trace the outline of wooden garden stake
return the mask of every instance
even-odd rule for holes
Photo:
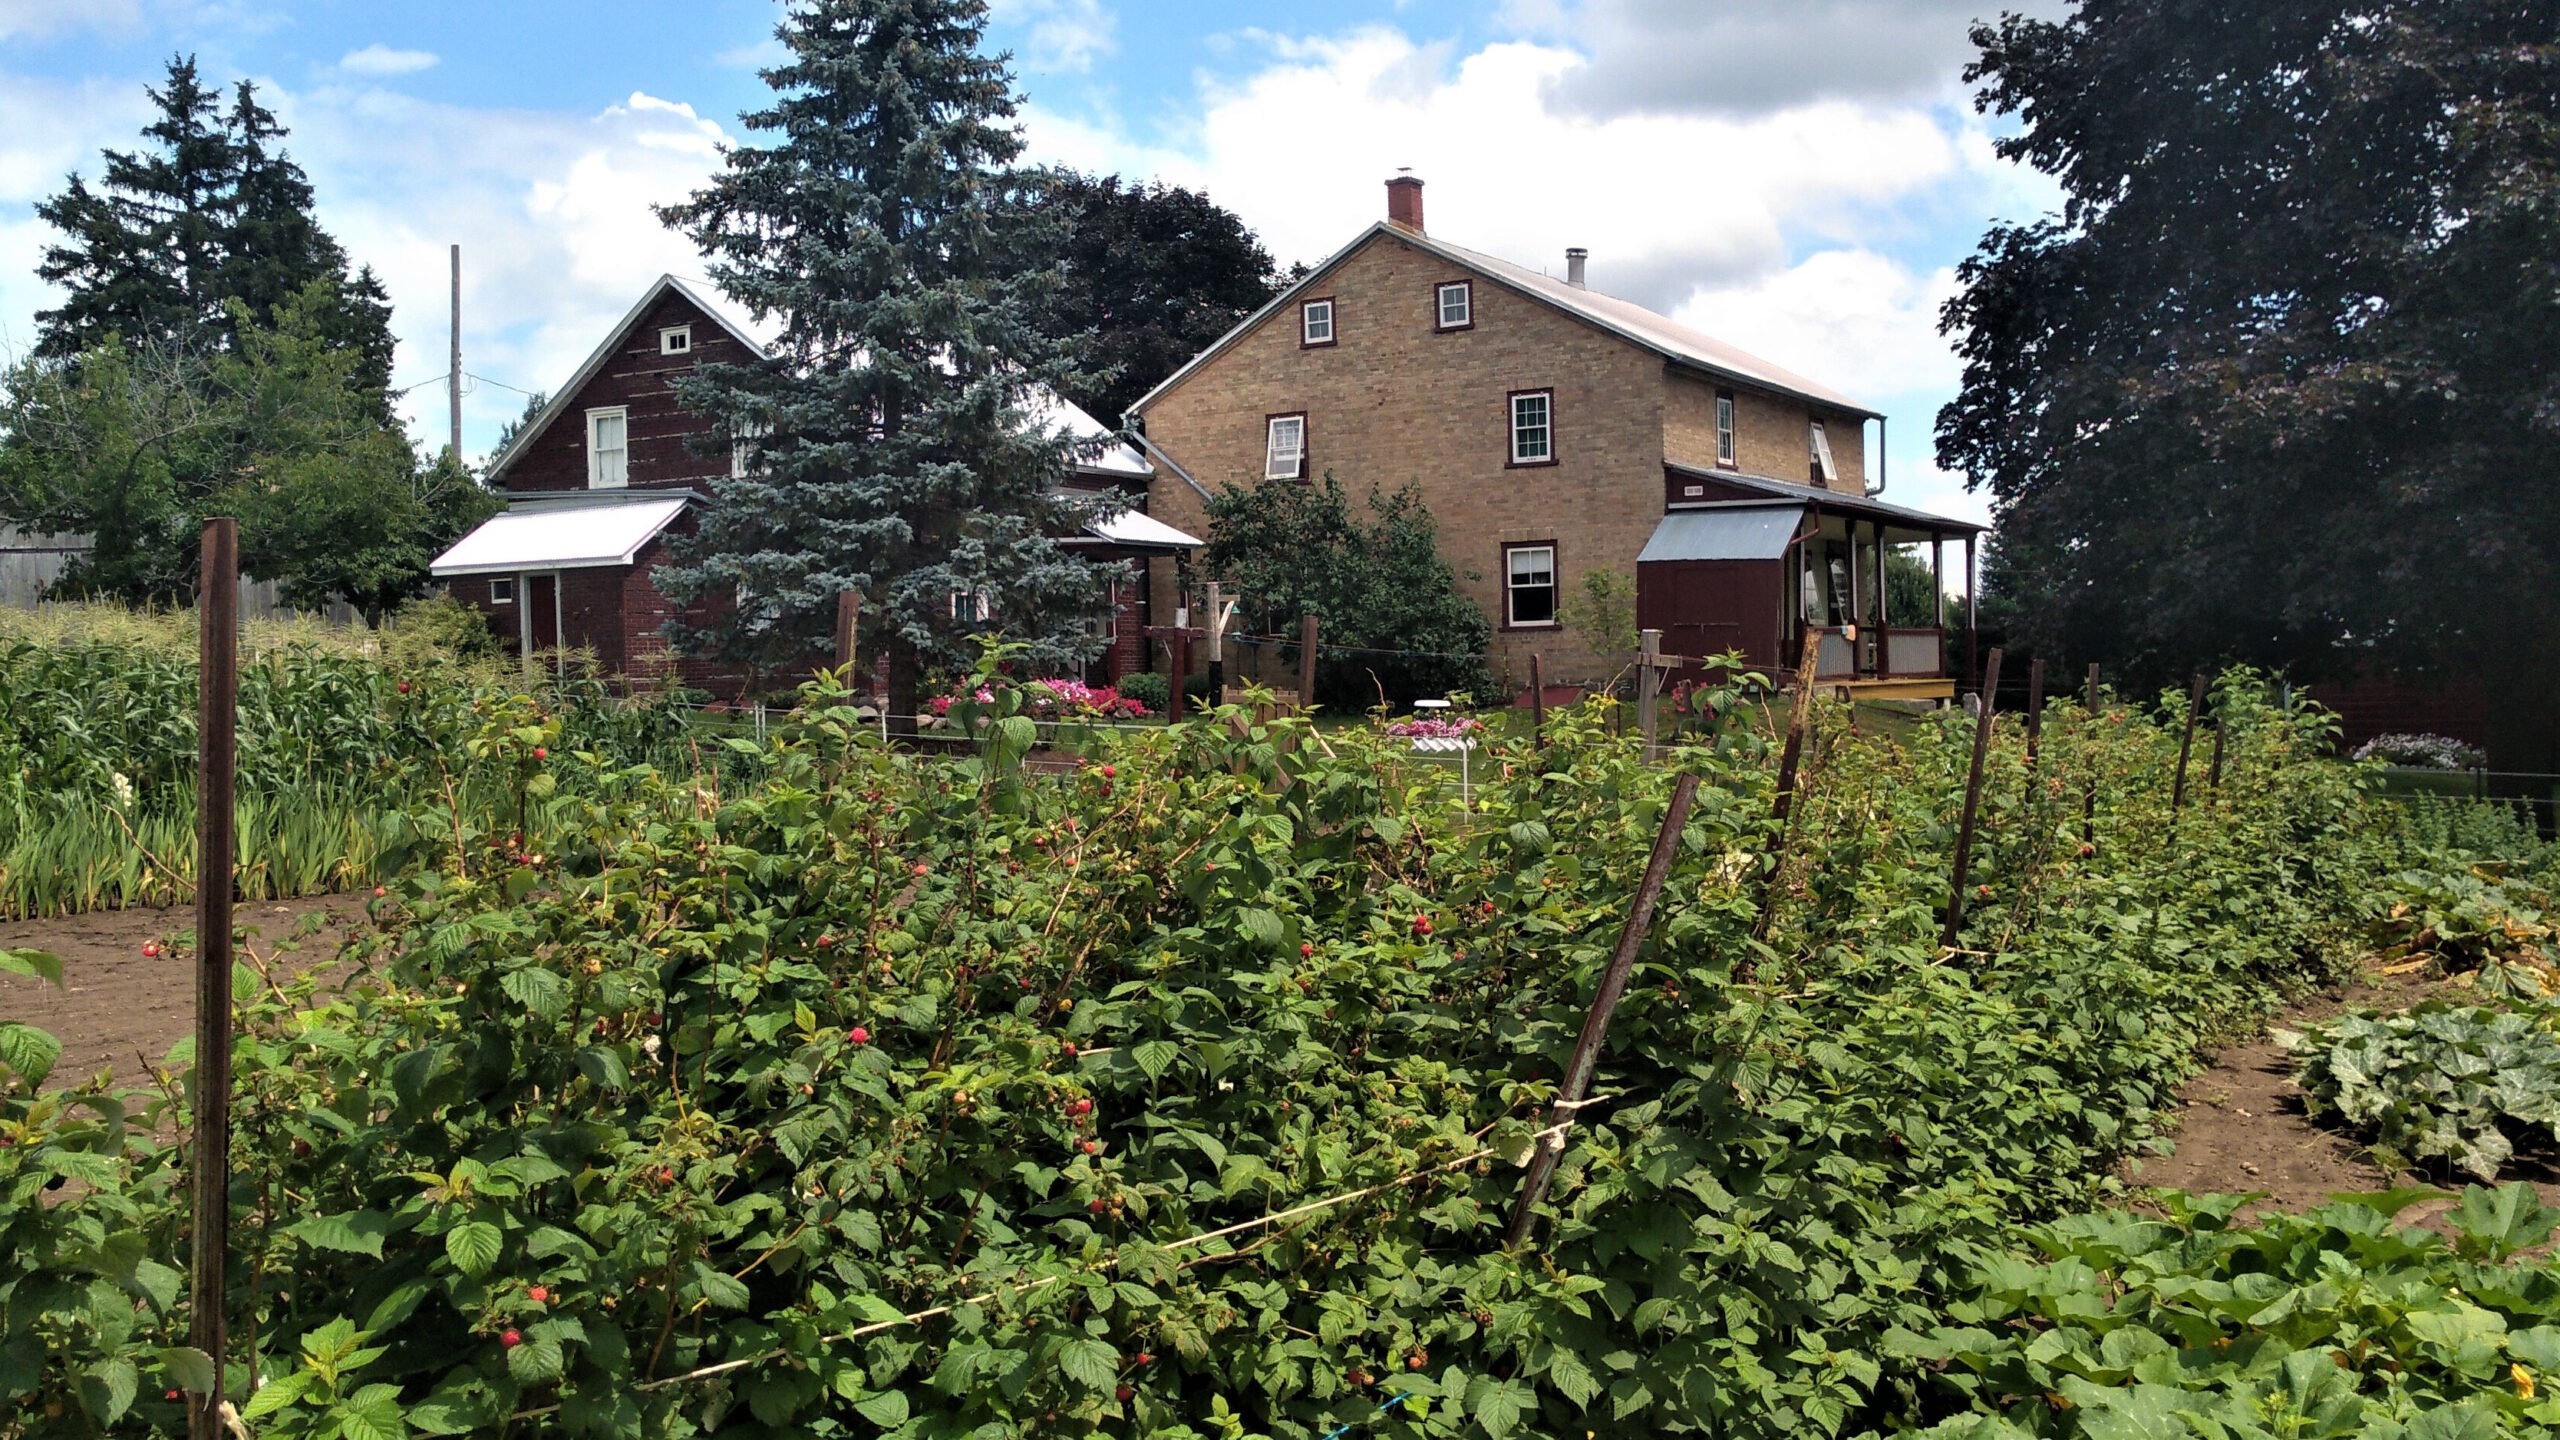
[[[1785,866],[1800,761],[1803,752],[1811,708],[1815,669],[1819,654],[1820,632],[1807,628],[1794,681],[1787,740],[1784,745],[1772,815],[1775,832],[1770,868],[1764,879],[1755,936],[1765,937],[1778,879]]]
[[[1173,637],[1174,671],[1173,682],[1168,704],[1168,721],[1178,723],[1184,719],[1184,683],[1188,678],[1190,659],[1189,636],[1185,633],[1179,633]]]
[[[1642,738],[1642,756],[1649,764],[1656,756],[1657,710],[1660,684],[1658,664],[1662,632],[1653,628],[1641,631],[1638,664],[1638,717]]]
[[[1995,647],[1988,652],[1984,679],[1979,692],[1980,704],[1970,768],[1952,871],[1951,895],[1941,946],[1952,951],[1957,945],[1963,916],[1970,855],[1978,814],[1987,753],[1996,715],[1996,693],[2003,655],[2002,648]]]
[[[1531,707],[1533,723],[1533,743],[1542,747],[1545,716],[1543,672],[1541,655],[1534,653],[1529,658],[1531,685]]]
[[[2027,764],[2030,777],[2035,775],[2039,765],[2041,720],[2044,706],[2044,681],[2045,665],[2042,658],[2034,658],[2030,665],[2026,728]]]
[[[838,666],[846,672],[846,683],[849,688],[853,682],[853,669],[857,656],[857,640],[860,599],[858,592],[848,590],[840,592],[835,623],[835,647]]]
[[[1299,699],[1302,710],[1311,710],[1315,707],[1314,690],[1319,628],[1319,617],[1313,612],[1302,613],[1300,642],[1301,654],[1299,664]]]
[[[2222,781],[2226,743],[2227,719],[2217,707],[2216,721],[2213,734],[2213,742],[2209,770],[2209,786],[2217,791]]]
[[[2084,792],[2084,844],[2094,845],[2094,816],[2097,787],[2096,750],[2093,731],[2090,771]],[[2101,698],[2099,665],[2093,663],[2088,667],[2086,709],[2090,724],[2094,725],[2100,713]]]
[[[1598,989],[1547,1119],[1548,1130],[1570,1123],[1584,1099],[1605,1037],[1674,859],[1699,784],[1695,774],[1680,774],[1633,904]],[[1563,1149],[1561,1133],[1551,1133],[1538,1141],[1508,1232],[1506,1248],[1516,1250],[1529,1240],[1535,1224],[1535,1210],[1551,1181]]]
[[[199,770],[196,886],[197,1016],[190,1265],[190,1344],[214,1361],[214,1392],[188,1396],[192,1440],[221,1440],[228,1238],[229,1133],[232,1047],[232,881],[235,853],[235,795],[238,662],[238,536],[236,519],[222,517],[206,520],[201,540]]]
[[[2199,714],[2205,697],[2207,676],[2199,670],[2193,679],[2180,752],[2173,787],[2172,822],[2182,809],[2186,793],[2188,772]]]

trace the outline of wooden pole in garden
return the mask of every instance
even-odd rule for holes
[[[1584,1099],[1605,1037],[1665,883],[1698,788],[1697,776],[1685,772],[1679,776],[1632,907],[1603,976],[1546,1122],[1550,1131],[1571,1121]],[[1517,1250],[1529,1239],[1535,1223],[1535,1210],[1549,1185],[1563,1149],[1561,1133],[1542,1138],[1535,1149],[1508,1232],[1505,1248]]]
[[[2084,792],[2084,844],[2094,845],[2094,817],[2097,786],[2095,733],[2093,728],[2092,734],[2090,769]],[[2094,663],[2088,667],[2085,709],[2092,727],[2099,717],[2101,701],[2100,666]]]
[[[2039,764],[2041,720],[2044,704],[2045,663],[2042,658],[2031,659],[2028,692],[2026,728],[2028,770],[2031,777],[2036,773]]]
[[[1952,870],[1951,894],[1941,947],[1954,950],[1960,937],[1971,848],[1977,821],[1987,752],[1996,715],[1996,692],[2003,654],[1997,646],[1988,652],[1980,698],[1972,756]]]
[[[1534,652],[1530,657],[1531,699],[1531,709],[1533,724],[1533,744],[1542,745],[1545,719],[1544,689],[1542,657]]]
[[[1189,674],[1190,664],[1189,635],[1179,631],[1173,638],[1174,666],[1173,682],[1168,704],[1168,721],[1178,723],[1184,718],[1184,686]]]
[[[1755,937],[1765,937],[1773,905],[1775,888],[1785,865],[1800,763],[1808,727],[1820,640],[1819,631],[1807,625],[1793,684],[1787,739],[1783,747],[1773,811],[1774,831],[1770,866],[1764,878]]]
[[[232,1044],[232,880],[234,865],[238,642],[238,537],[236,520],[224,516],[206,521],[201,540],[198,824],[196,877],[197,1015],[190,1266],[190,1343],[214,1361],[215,1382],[212,1394],[188,1397],[193,1440],[219,1440],[224,1429],[221,1419],[228,1239],[229,1130]]]
[[[1656,628],[1640,631],[1638,691],[1638,715],[1643,747],[1643,757],[1648,763],[1655,758],[1659,679],[1658,660],[1662,632]]]
[[[2193,679],[2179,757],[2173,787],[2172,822],[2182,809],[2186,793],[2188,773],[2197,723],[2206,692],[2207,676],[2200,670]]]
[[[835,650],[837,663],[846,673],[845,682],[849,689],[853,682],[853,670],[857,657],[857,642],[860,599],[858,592],[847,590],[839,594],[835,626]]]
[[[1319,629],[1319,618],[1314,612],[1302,614],[1300,643],[1299,680],[1299,696],[1302,709],[1312,710],[1315,704],[1314,695],[1315,674]]]
[[[2217,707],[2209,771],[2209,786],[2218,790],[2222,780],[2226,742],[2227,719]]]

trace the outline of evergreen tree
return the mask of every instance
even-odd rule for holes
[[[357,353],[354,381],[368,391],[387,392],[394,358],[387,292],[369,266],[349,276],[349,260],[342,246],[316,222],[313,189],[305,172],[279,146],[286,133],[271,111],[259,104],[252,83],[239,83],[228,121],[235,166],[232,216],[219,283],[222,297],[242,301],[257,324],[272,324],[281,306],[300,300],[315,281],[327,281],[336,291],[332,299],[308,319],[331,344]]]
[[[863,594],[863,652],[888,657],[893,724],[911,725],[924,666],[965,661],[972,633],[1001,630],[1037,666],[1072,666],[1095,651],[1077,623],[1100,602],[1101,572],[1054,543],[1076,516],[1056,487],[1071,459],[1069,440],[1029,424],[1027,405],[1041,385],[1064,390],[1076,379],[1064,345],[1037,332],[1036,308],[1055,281],[1056,234],[1025,201],[1039,177],[1014,167],[1021,149],[1009,72],[982,52],[984,0],[797,0],[777,32],[790,58],[764,74],[776,100],[741,122],[774,143],[736,147],[709,186],[661,214],[706,251],[719,284],[759,317],[780,316],[783,328],[765,364],[703,367],[676,385],[682,404],[719,420],[719,443],[747,442],[747,474],[714,483],[715,501],[657,581],[680,604],[740,595],[744,603],[703,629],[675,628],[679,645],[772,670],[819,654],[844,590]]]

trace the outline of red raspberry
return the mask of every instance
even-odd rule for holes
[[[859,1046],[867,1044],[870,1037],[869,1033],[865,1027],[857,1025],[851,1028],[847,1034],[848,1041],[854,1045]]]
[[[547,1287],[538,1284],[529,1287],[527,1291],[527,1298],[536,1304],[547,1304],[550,1297]]]
[[[518,1330],[511,1328],[503,1332],[500,1338],[503,1347],[510,1349],[514,1348],[522,1342],[522,1336]]]

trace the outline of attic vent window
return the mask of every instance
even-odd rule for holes
[[[692,329],[690,325],[664,328],[659,331],[660,354],[669,356],[690,354],[693,348]]]

